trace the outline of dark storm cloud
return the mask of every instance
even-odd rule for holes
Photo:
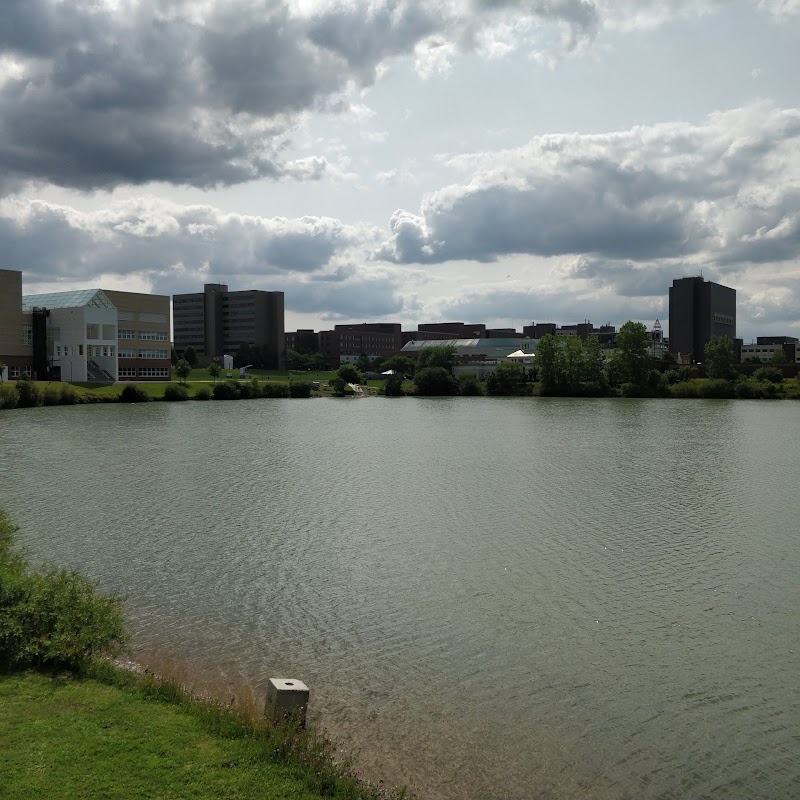
[[[449,186],[424,198],[420,215],[398,210],[390,221],[392,235],[378,251],[380,256],[401,263],[437,263],[456,259],[490,261],[509,254],[555,255],[584,254],[606,261],[641,261],[709,256],[713,262],[783,259],[800,255],[800,194],[795,190],[800,173],[800,109],[782,110],[761,104],[712,115],[705,125],[669,124],[599,135],[546,135],[517,150],[453,157],[448,163],[468,175],[468,182]]]
[[[563,47],[591,39],[603,23],[615,19],[614,4],[584,0],[438,0],[357,0],[311,4],[241,0],[119,0],[3,0],[0,21],[0,191],[10,191],[18,182],[39,181],[84,190],[158,181],[208,187],[262,178],[317,179],[324,171],[324,160],[313,171],[286,164],[282,155],[300,113],[315,110],[339,111],[348,108],[347,92],[371,85],[388,59],[413,54],[421,65],[441,51],[453,54],[492,47],[495,35],[507,46],[541,47],[529,37],[547,24],[569,31]]]

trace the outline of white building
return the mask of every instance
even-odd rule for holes
[[[22,296],[22,313],[29,313],[38,308],[47,309],[47,361],[52,368],[60,370],[61,379],[70,382],[101,382],[117,380],[117,339],[118,311],[101,289],[82,290]]]

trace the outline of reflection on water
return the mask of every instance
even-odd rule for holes
[[[168,651],[233,683],[245,680],[262,692],[271,675],[294,675],[311,684],[313,713],[352,750],[370,774],[409,783],[429,798],[794,798],[800,795],[800,692],[797,674],[800,611],[797,490],[800,468],[791,443],[800,440],[797,406],[786,402],[492,399],[373,400],[367,401],[269,401],[60,408],[4,412],[0,417],[1,502],[22,526],[23,540],[32,556],[78,567],[128,596],[128,614],[140,649]]]

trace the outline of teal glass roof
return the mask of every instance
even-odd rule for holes
[[[89,306],[111,309],[115,308],[106,295],[100,289],[87,289],[22,296],[22,311],[30,311],[35,307],[54,309],[59,308],[75,308]]]

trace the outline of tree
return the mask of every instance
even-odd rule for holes
[[[290,348],[286,349],[286,365],[288,370],[302,370],[308,368],[308,356],[305,354]]]
[[[388,397],[394,397],[403,396],[404,392],[402,387],[403,377],[400,373],[396,373],[390,376],[389,376],[384,385],[384,395]]]
[[[183,358],[193,369],[197,364],[198,357],[195,350],[190,344],[183,350]]]
[[[344,363],[338,368],[336,375],[346,383],[360,384],[362,381],[362,376],[356,367],[352,364],[348,363]]]
[[[770,361],[773,364],[783,364],[787,362],[786,351],[782,348],[776,350],[771,356]]]
[[[604,384],[605,380],[605,372],[606,358],[605,353],[597,337],[589,336],[583,345],[584,352],[583,357],[583,380],[597,384]]]
[[[416,363],[417,369],[432,368],[439,367],[451,373],[455,364],[456,356],[456,351],[454,345],[445,345],[443,346],[435,346],[425,347],[420,350]]]
[[[705,346],[706,373],[709,378],[731,380],[737,374],[734,368],[735,354],[733,340],[726,336],[714,336]]]
[[[190,375],[192,368],[187,359],[183,358],[178,360],[178,361],[174,368],[175,373],[180,379],[182,383],[186,384],[186,378]]]
[[[426,367],[417,371],[414,378],[415,388],[415,393],[420,396],[448,396],[458,394],[458,384],[449,371],[443,367]]]
[[[558,337],[548,333],[540,339],[536,348],[536,360],[538,373],[542,388],[545,393],[553,390],[562,383],[561,346]]]
[[[381,366],[383,371],[392,370],[403,375],[412,375],[414,371],[415,367],[414,361],[408,357],[396,355],[397,356],[392,356],[384,360]]]
[[[216,379],[220,374],[222,369],[218,358],[214,358],[209,365],[207,370],[209,374],[213,379],[215,386],[216,384]]]
[[[628,382],[638,385],[644,384],[651,365],[651,356],[648,350],[647,330],[645,324],[629,321],[622,325],[616,336],[616,366],[618,370],[618,381],[623,382]]]
[[[524,367],[520,364],[509,362],[503,362],[498,364],[494,371],[487,376],[485,382],[486,394],[496,396],[521,395],[528,393],[528,385],[526,381]]]
[[[358,358],[355,365],[358,370],[363,373],[370,370],[371,364],[371,360],[367,355],[362,353]]]

